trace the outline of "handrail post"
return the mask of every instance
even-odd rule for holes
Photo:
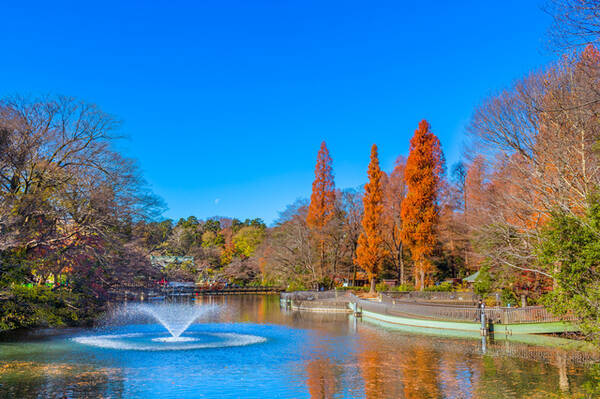
[[[485,305],[483,301],[480,305],[480,317],[481,325],[480,332],[482,336],[487,336],[488,332],[486,324]]]

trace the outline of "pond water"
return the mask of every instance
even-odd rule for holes
[[[164,327],[151,318],[124,319],[119,323],[92,330],[45,330],[27,334],[5,334],[0,343],[0,397],[31,398],[62,397],[147,398],[434,398],[576,398],[596,397],[600,392],[598,372],[589,353],[516,343],[504,340],[488,341],[483,349],[481,340],[465,338],[419,334],[412,331],[389,330],[349,316],[293,312],[281,309],[278,296],[226,296],[201,298],[194,306],[218,305],[214,311],[198,313],[199,317],[175,342]]]

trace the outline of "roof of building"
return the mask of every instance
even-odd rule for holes
[[[474,283],[475,281],[479,275],[480,272],[478,270],[477,272],[464,278],[463,281]]]

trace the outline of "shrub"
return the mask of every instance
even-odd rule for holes
[[[376,291],[379,292],[385,292],[391,289],[390,288],[387,284],[386,284],[383,282],[381,282],[376,285]]]
[[[0,307],[0,330],[27,327],[50,326],[50,327],[73,326],[90,323],[93,317],[99,309],[99,303],[95,300],[80,293],[76,293],[64,288],[54,289],[44,286],[27,286],[13,285],[5,292],[6,298]]]
[[[498,304],[497,303],[495,296],[486,296],[483,301],[486,307],[494,307]]]
[[[293,291],[304,291],[307,289],[306,288],[302,282],[297,281],[293,281],[289,283],[286,289],[286,291],[290,292]]]
[[[406,283],[405,284],[401,284],[393,288],[393,291],[401,292],[405,292],[414,291],[415,289],[414,285]]]
[[[428,287],[425,288],[425,291],[436,292],[449,292],[453,290],[453,287],[451,282],[444,282],[440,284]]]
[[[504,306],[508,306],[509,304],[512,308],[518,304],[518,299],[516,295],[513,291],[508,288],[503,288],[501,294],[501,298],[500,298],[503,305]]]

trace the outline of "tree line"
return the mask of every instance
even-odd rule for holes
[[[445,163],[439,140],[432,132],[429,123],[423,119],[411,139],[409,158],[398,157],[394,169],[388,174],[380,169],[377,146],[373,144],[367,175],[368,181],[362,190],[339,190],[335,188],[332,159],[324,141],[318,154],[312,191],[310,201],[299,201],[288,208],[268,234],[262,249],[266,265],[265,272],[292,285],[314,288],[333,286],[356,281],[357,270],[365,272],[374,293],[376,281],[382,278],[396,279],[405,288],[412,286],[422,290],[445,278],[465,276],[470,271],[463,258],[465,238],[454,235],[449,249],[440,230],[449,231],[449,226],[459,217],[458,190],[445,180]]]

